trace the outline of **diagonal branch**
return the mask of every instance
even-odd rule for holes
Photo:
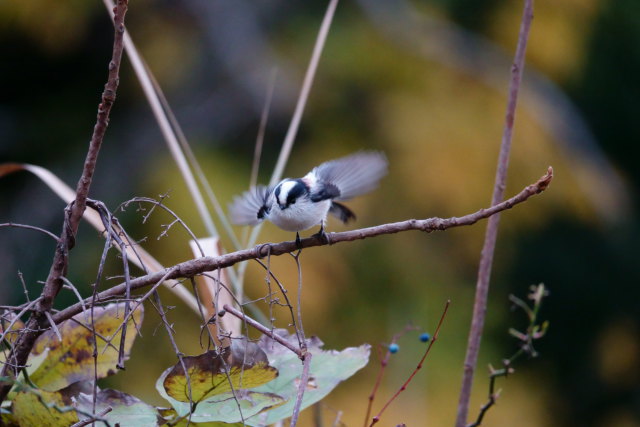
[[[114,102],[119,81],[119,70],[123,49],[124,19],[127,10],[128,0],[119,0],[115,11],[115,32],[112,58],[109,64],[108,79],[98,109],[97,119],[90,142],[82,173],[77,185],[75,199],[65,210],[65,218],[60,238],[55,251],[53,262],[39,301],[33,314],[29,319],[25,328],[26,332],[20,335],[7,360],[15,361],[15,367],[8,363],[3,367],[1,377],[9,376],[15,378],[18,373],[18,366],[23,366],[42,328],[48,327],[48,315],[55,298],[64,284],[63,279],[67,272],[69,250],[73,248],[78,227],[86,207],[86,203],[96,165],[99,152],[108,124],[110,112]],[[12,386],[11,382],[2,382],[0,386],[0,401],[2,401]]]
[[[336,233],[328,233],[328,242],[316,236],[301,240],[301,248],[307,248],[364,239],[389,234],[413,230],[427,232],[440,231],[456,227],[472,225],[478,221],[489,217],[523,202],[533,196],[546,190],[553,177],[553,170],[550,166],[547,173],[535,183],[528,186],[515,196],[494,206],[460,217],[454,217],[445,219],[436,217],[422,220],[413,219],[366,228]],[[289,253],[300,249],[294,240],[285,242],[261,244],[255,247],[215,257],[203,257],[183,262],[158,272],[149,274],[130,280],[129,285],[132,291],[138,289],[157,284],[164,280],[180,278],[189,278],[202,273],[228,267],[244,261]],[[114,297],[123,295],[126,290],[126,284],[122,283],[98,294],[95,302],[102,302]],[[53,317],[56,322],[60,322],[69,318],[82,311],[82,303],[77,303],[57,313]],[[92,300],[86,299],[85,304],[90,304]]]

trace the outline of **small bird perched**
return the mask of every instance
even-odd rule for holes
[[[383,152],[363,151],[341,158],[326,162],[316,167],[303,177],[295,179],[289,178],[284,179],[274,187],[258,186],[234,198],[229,208],[232,222],[237,225],[250,225],[254,226],[267,219],[285,231],[296,231],[296,242],[300,245],[299,231],[305,230],[319,224],[321,229],[317,235],[325,239],[324,227],[327,215],[329,212],[345,223],[355,219],[355,214],[348,208],[339,202],[364,194],[376,188],[380,179],[387,173],[388,162]]]

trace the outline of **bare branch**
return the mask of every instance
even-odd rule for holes
[[[33,306],[39,302],[39,298],[30,302],[16,315],[12,319],[8,326],[2,331],[2,335],[0,335],[0,344],[4,341],[7,334],[12,332],[14,324],[19,321],[21,316],[26,312],[31,310]]]
[[[464,427],[468,416],[469,404],[474,373],[477,361],[486,312],[489,284],[500,216],[496,215],[489,219],[487,227],[479,265],[472,319],[464,365],[463,377],[457,412],[456,427]],[[524,67],[524,62],[530,27],[533,17],[533,0],[525,0],[524,8],[514,62],[511,69],[512,75],[509,90],[509,97],[507,105],[505,119],[492,200],[492,206],[503,200],[506,186],[506,180],[517,100]]]
[[[300,262],[300,256],[302,252],[301,250],[298,250],[295,255],[291,254],[294,259],[295,259],[298,273],[298,284],[297,307],[297,318],[298,324],[296,327],[296,332],[300,345],[301,351],[303,355],[307,348],[306,344],[306,340],[304,331],[302,319],[302,268]]]
[[[60,343],[62,343],[62,337],[60,332],[55,323],[50,313],[48,311],[44,313],[48,320],[52,329],[54,332]]]
[[[312,353],[305,353],[303,361],[303,367],[302,374],[300,378],[300,383],[298,387],[296,399],[290,423],[290,427],[295,427],[297,424],[302,402],[304,395],[304,393],[308,385],[311,361],[312,357]]]
[[[113,408],[111,407],[106,407],[106,408],[94,416],[92,416],[86,419],[80,421],[72,425],[71,427],[83,427],[95,422],[95,421],[99,421],[107,414],[113,410]]]
[[[472,214],[444,219],[438,217],[421,220],[413,219],[356,230],[327,234],[328,242],[318,236],[314,236],[301,240],[301,247],[306,248],[364,239],[382,235],[414,230],[426,232],[441,231],[451,228],[470,225],[523,202],[546,189],[553,178],[553,170],[550,166],[547,173],[535,183],[528,186],[515,196],[497,205],[486,209],[482,209]],[[186,261],[160,271],[130,280],[131,291],[153,285],[158,286],[164,280],[179,278],[190,278],[202,273],[228,267],[247,260],[263,258],[269,255],[280,255],[292,252],[300,249],[295,241],[262,244],[255,247],[215,257],[203,257]],[[123,295],[126,289],[126,284],[122,283],[98,294],[97,302],[105,301],[117,296]],[[79,302],[55,314],[54,321],[59,322],[69,318],[82,311],[82,306]],[[85,303],[90,304],[91,300],[87,299]]]
[[[38,331],[46,326],[48,320],[45,314],[51,310],[55,298],[64,284],[62,277],[66,276],[68,261],[68,252],[74,246],[76,233],[86,207],[86,203],[96,165],[99,152],[108,124],[110,111],[115,101],[116,93],[119,82],[119,71],[123,48],[124,20],[129,0],[119,0],[115,11],[115,32],[112,58],[109,64],[108,79],[98,109],[98,115],[89,146],[82,173],[77,185],[75,199],[65,211],[65,218],[61,235],[55,251],[53,262],[39,301],[34,312],[28,320],[25,333],[20,335],[8,359],[15,360],[17,366],[24,365],[39,333]],[[16,378],[18,373],[18,369],[7,364],[3,367],[1,376]],[[0,387],[0,401],[4,400],[12,385],[9,381],[3,381]]]
[[[175,339],[172,327],[169,323],[159,295],[157,291],[154,291],[153,296],[154,296],[156,308],[166,329],[171,344],[185,374],[187,384],[187,395],[189,399],[190,408],[187,425],[191,422],[191,418],[194,407],[194,402],[192,396],[192,391],[191,378],[184,362],[184,357],[182,352],[180,351]],[[124,322],[126,323],[127,319],[125,318]]]
[[[45,234],[52,238],[57,242],[59,241],[59,237],[52,233],[47,230],[43,229],[39,227],[23,224],[12,223],[10,222],[8,223],[4,223],[0,224],[0,228],[7,227],[21,228],[28,229],[40,232]]]

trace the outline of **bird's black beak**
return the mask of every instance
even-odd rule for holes
[[[279,204],[278,204],[281,210],[285,210],[288,206],[289,205]]]

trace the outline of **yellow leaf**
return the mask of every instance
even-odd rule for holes
[[[78,381],[92,380],[94,376],[94,337],[91,331],[91,315],[89,309],[60,324],[58,328],[62,336],[61,343],[56,334],[50,330],[41,335],[35,343],[32,353],[38,355],[49,349],[49,353],[45,360],[36,371],[31,374],[31,381],[42,389],[50,391],[56,391]],[[98,351],[97,364],[97,377],[102,378],[115,373],[121,337],[121,332],[117,333],[108,345],[105,340],[114,334],[124,319],[124,303],[94,308],[94,317]],[[124,349],[126,359],[129,354],[143,316],[142,304],[132,315],[129,320]]]
[[[77,414],[70,405],[72,404],[68,398],[57,392],[49,392],[41,390],[18,391],[12,403],[12,411],[13,419],[21,426],[61,427],[71,425],[79,421]]]
[[[6,329],[8,329],[5,338],[9,343],[13,344],[17,338],[19,331],[24,328],[25,324],[19,319],[15,319],[13,314],[9,314],[0,320],[0,335],[4,334]],[[13,325],[10,324],[13,322]],[[8,327],[11,326],[11,328]]]
[[[266,383],[277,377],[278,373],[277,369],[268,365],[268,360],[265,354],[256,344],[244,341],[233,340],[231,348],[224,349],[221,354],[215,351],[210,351],[198,356],[183,357],[183,361],[188,373],[188,379],[185,373],[181,363],[177,363],[165,378],[163,385],[168,395],[181,402],[200,402],[208,397],[230,391],[235,390],[252,388]]]

